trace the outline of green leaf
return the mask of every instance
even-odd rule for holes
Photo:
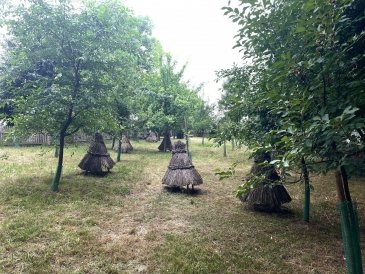
[[[303,26],[298,26],[296,29],[296,31],[297,33],[301,33],[306,31],[306,28]]]

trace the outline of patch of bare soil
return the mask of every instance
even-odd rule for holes
[[[188,233],[190,226],[187,216],[193,208],[191,204],[191,206],[182,210],[177,204],[163,203],[161,197],[164,195],[175,195],[165,190],[161,183],[161,179],[164,174],[166,164],[150,161],[144,170],[144,173],[142,177],[133,188],[131,193],[125,198],[123,210],[117,213],[117,216],[100,224],[100,230],[98,234],[98,242],[108,251],[117,249],[124,254],[125,263],[124,270],[128,273],[146,273],[150,257],[151,257],[150,251],[163,242],[163,235],[167,233],[179,234]],[[110,216],[113,212],[105,213]],[[179,193],[176,195],[183,195],[183,193]],[[190,198],[186,197],[187,201]]]

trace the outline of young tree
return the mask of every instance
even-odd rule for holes
[[[148,47],[145,46],[150,34],[149,26],[144,19],[135,17],[128,9],[117,1],[110,0],[95,4],[91,2],[76,8],[67,0],[52,1],[42,0],[31,0],[28,4],[19,6],[6,21],[9,37],[2,74],[7,84],[4,89],[11,93],[11,103],[14,107],[14,122],[18,131],[25,133],[44,131],[59,139],[59,150],[58,165],[52,184],[52,190],[57,192],[62,170],[65,138],[86,127],[93,130],[112,127],[117,121],[114,108],[112,103],[115,97],[114,88],[118,78],[118,74],[128,67],[143,68],[143,58],[148,52]]]

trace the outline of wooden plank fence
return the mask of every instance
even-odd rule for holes
[[[46,134],[35,134],[28,137],[19,139],[15,137],[10,137],[9,127],[7,131],[1,130],[0,131],[0,144],[5,145],[43,145],[45,144],[50,145],[52,141],[52,139],[50,135]]]
[[[0,145],[48,145],[52,144],[52,138],[50,135],[46,134],[35,134],[30,136],[26,138],[19,139],[12,137],[10,137],[10,133],[13,128],[14,127],[8,126],[2,126],[0,123]],[[92,139],[92,135],[90,135],[85,133],[81,133],[74,136],[73,137],[73,141],[71,140],[68,141],[79,143],[83,143],[85,142],[89,143]],[[104,140],[110,140],[112,136],[105,134],[103,134]]]

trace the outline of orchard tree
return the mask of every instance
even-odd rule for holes
[[[334,170],[340,207],[341,219],[346,254],[348,271],[352,273],[360,273],[362,269],[356,211],[352,202],[347,180],[347,173],[356,167],[358,162],[364,161],[365,104],[363,58],[365,47],[364,15],[365,5],[362,0],[318,1],[311,0],[301,1],[246,1],[242,0],[239,7],[224,6],[225,13],[240,26],[236,44],[249,60],[241,70],[247,71],[250,82],[243,81],[241,86],[245,92],[243,98],[237,97],[236,102],[227,102],[231,115],[245,118],[250,122],[242,124],[243,132],[250,134],[256,132],[250,128],[251,121],[256,118],[260,121],[268,119],[274,121],[260,140],[262,146],[274,148],[282,153],[281,158],[274,163],[284,170],[301,168],[302,176],[305,181],[305,196],[309,197],[309,181],[308,166],[325,172]],[[266,113],[263,117],[254,115],[254,109],[264,109]],[[229,77],[240,81],[234,73],[229,73]],[[231,94],[238,92],[231,88]],[[309,219],[308,213],[305,219]]]
[[[198,95],[198,90],[191,87],[185,82],[183,78],[185,66],[179,69],[176,61],[174,61],[170,54],[166,54],[161,51],[158,54],[159,58],[155,62],[154,67],[150,73],[146,74],[145,80],[145,88],[141,91],[145,96],[142,104],[140,104],[141,108],[140,115],[138,119],[143,122],[149,129],[155,130],[163,133],[164,139],[159,148],[162,151],[171,150],[170,132],[185,129],[185,120],[189,124],[196,109],[200,106],[201,100]]]
[[[57,191],[62,171],[63,157],[65,138],[84,128],[95,130],[112,127],[118,122],[115,115],[116,109],[112,106],[115,99],[115,84],[121,72],[126,68],[130,67],[143,69],[144,56],[149,53],[146,44],[150,35],[149,23],[144,19],[135,17],[131,11],[117,1],[110,0],[97,3],[88,2],[84,5],[75,7],[67,0],[52,1],[42,0],[31,0],[25,5],[21,5],[4,21],[8,31],[8,38],[4,64],[1,70],[1,76],[5,85],[1,90],[11,94],[9,102],[14,108],[14,121],[17,130],[25,134],[42,131],[58,137],[59,141],[59,152],[58,165],[52,184],[52,190]]]
[[[202,137],[202,145],[204,145],[204,141],[207,134],[209,134],[212,130],[213,129],[215,116],[214,111],[214,107],[213,105],[209,105],[209,103],[202,100],[200,106],[195,112],[192,121],[192,128],[195,134]]]

